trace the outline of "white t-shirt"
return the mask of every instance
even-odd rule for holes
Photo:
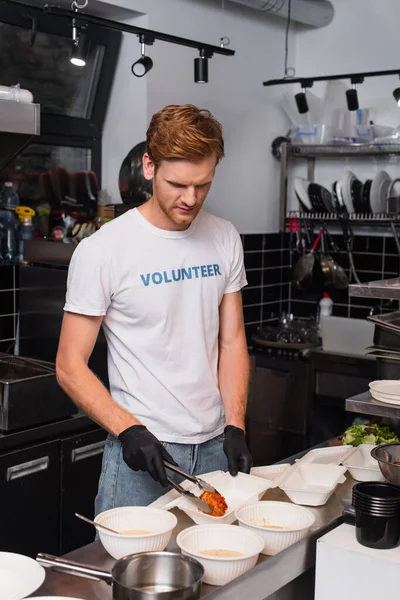
[[[159,439],[168,442],[199,444],[222,433],[226,422],[218,384],[217,366],[218,360],[219,307],[224,294],[236,292],[247,284],[243,262],[243,251],[239,234],[231,223],[201,211],[186,231],[167,231],[152,226],[137,209],[131,209],[79,244],[73,255],[69,269],[65,311],[95,316],[104,315],[103,326],[108,345],[108,365],[110,388],[113,399],[133,414]]]

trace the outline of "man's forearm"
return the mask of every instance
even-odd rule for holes
[[[75,403],[91,418],[109,432],[116,436],[129,427],[136,424],[140,424],[140,421],[115,402],[108,391],[86,364],[75,364],[73,368],[67,368],[57,365],[57,379],[59,384]]]
[[[220,349],[218,371],[220,391],[225,410],[226,424],[245,429],[245,416],[247,403],[250,369],[250,365],[248,352],[245,344],[232,344],[231,346],[227,346]]]

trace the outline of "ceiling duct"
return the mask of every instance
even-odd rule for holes
[[[18,102],[11,100],[0,100],[0,169],[4,167],[26,147],[33,137],[40,134],[40,104]]]
[[[334,9],[332,3],[327,0],[292,0],[291,5],[291,21],[317,28],[324,27],[330,24],[334,15]],[[289,0],[230,0],[230,2],[246,6],[253,9],[287,19],[289,10]]]

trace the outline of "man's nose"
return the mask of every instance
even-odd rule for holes
[[[193,207],[196,203],[197,198],[196,195],[196,191],[194,187],[192,188],[190,187],[185,190],[185,193],[182,198],[185,204],[189,207]]]

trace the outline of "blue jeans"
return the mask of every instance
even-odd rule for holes
[[[162,488],[159,483],[155,482],[147,472],[136,472],[130,469],[123,460],[121,444],[117,438],[109,435],[106,441],[103,457],[98,493],[95,502],[95,515],[112,508],[123,506],[147,506],[172,488]],[[224,433],[204,443],[196,445],[181,444],[161,442],[180,467],[186,472],[193,475],[199,475],[217,470],[227,471],[227,460],[223,450]],[[178,482],[183,480],[177,474],[168,472]]]

